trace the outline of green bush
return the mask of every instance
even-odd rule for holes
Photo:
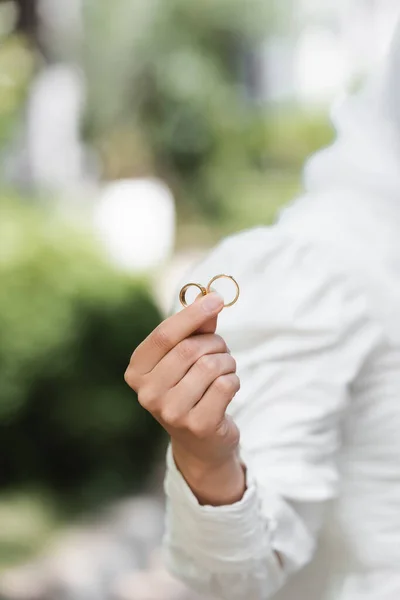
[[[41,485],[79,502],[103,499],[139,486],[148,472],[161,438],[160,428],[138,404],[135,395],[123,382],[123,374],[132,351],[159,321],[160,316],[144,283],[115,272],[107,263],[86,233],[78,231],[47,210],[32,208],[10,200],[1,200],[0,205],[0,480],[1,486]]]

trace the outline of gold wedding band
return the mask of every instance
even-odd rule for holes
[[[236,288],[236,291],[234,299],[230,302],[224,304],[224,308],[230,307],[234,305],[237,301],[239,297],[240,293],[240,289],[238,284],[236,280],[231,276],[229,275],[221,274],[212,278],[208,284],[206,290],[208,294],[212,291],[211,287],[214,282],[219,279],[227,279],[231,280],[234,284]]]
[[[181,290],[179,296],[180,301],[182,305],[185,309],[188,305],[188,304],[186,300],[186,294],[187,292],[190,287],[195,287],[200,290],[201,295],[204,296],[208,293],[206,289],[207,288],[205,288],[199,284],[195,283],[187,283]]]
[[[236,287],[236,291],[234,299],[230,302],[224,304],[224,308],[231,307],[236,303],[239,298],[240,293],[240,289],[238,284],[236,280],[230,275],[221,274],[212,278],[206,287],[203,286],[197,283],[189,283],[182,287],[180,291],[179,298],[180,302],[185,309],[188,305],[186,298],[186,293],[190,287],[195,287],[199,290],[201,295],[204,296],[213,291],[211,287],[214,282],[219,279],[228,279],[232,281]]]

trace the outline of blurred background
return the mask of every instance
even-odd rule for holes
[[[331,100],[358,86],[386,50],[399,8],[395,0],[121,0],[2,0],[0,6],[0,598],[7,600],[190,600],[195,597],[165,574],[159,550],[163,524],[162,476],[166,439],[155,422],[141,409],[122,377],[132,351],[171,309],[183,274],[221,238],[241,229],[272,222],[280,208],[301,190],[301,168],[306,157],[333,139],[328,117]]]

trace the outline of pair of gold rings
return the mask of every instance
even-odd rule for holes
[[[186,295],[189,288],[194,287],[200,291],[199,295],[204,296],[213,291],[212,284],[219,279],[228,279],[233,282],[236,289],[235,296],[232,301],[224,304],[224,308],[233,306],[237,301],[239,297],[240,293],[240,289],[238,283],[233,277],[229,275],[222,274],[216,276],[212,278],[206,287],[202,286],[201,284],[195,283],[189,283],[182,287],[179,295],[179,299],[182,306],[186,308],[188,304],[186,300]]]

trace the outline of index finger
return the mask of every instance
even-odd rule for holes
[[[213,292],[204,296],[178,313],[170,317],[160,324],[138,347],[133,354],[131,359],[135,361],[135,371],[145,374],[151,371],[160,361],[163,357],[179,343],[191,335],[199,329],[206,323],[217,316],[219,312],[223,309],[224,301],[222,297]]]

